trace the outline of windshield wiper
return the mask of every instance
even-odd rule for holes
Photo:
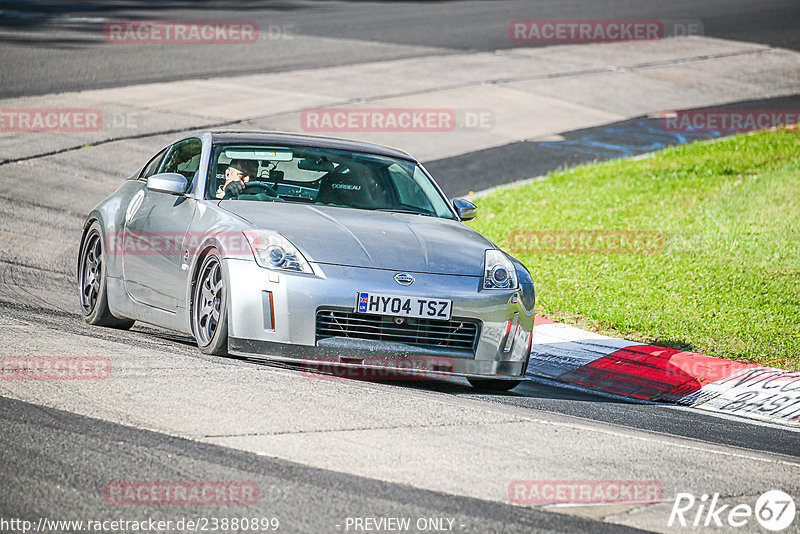
[[[398,208],[376,208],[374,211],[392,212],[399,213],[411,214],[427,216],[432,216],[430,213],[422,211],[406,209]]]

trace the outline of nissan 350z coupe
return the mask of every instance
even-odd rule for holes
[[[87,215],[80,246],[77,275],[82,313],[87,323],[125,329],[140,321],[193,335],[202,353],[254,356],[285,362],[401,371],[412,375],[453,375],[466,377],[474,387],[507,391],[524,379],[531,348],[535,300],[533,280],[523,265],[461,222],[475,218],[477,207],[464,199],[449,200],[420,163],[402,151],[365,143],[328,138],[264,132],[202,132],[165,147]],[[250,175],[243,187],[225,187],[227,180]]]

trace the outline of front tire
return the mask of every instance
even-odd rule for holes
[[[475,388],[481,390],[495,392],[506,392],[518,386],[521,382],[521,380],[510,380],[488,379],[468,378],[469,383]]]
[[[84,321],[89,324],[124,329],[129,329],[135,324],[133,320],[116,318],[109,310],[107,296],[107,274],[103,244],[103,237],[100,225],[97,221],[93,221],[88,230],[83,241],[79,255],[77,276],[79,297]]]
[[[227,299],[227,290],[222,269],[222,262],[219,253],[213,249],[204,256],[193,287],[192,306],[192,329],[199,348],[204,354],[223,355],[227,354],[228,334],[228,327],[226,303]]]

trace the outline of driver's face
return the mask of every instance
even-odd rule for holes
[[[226,184],[232,181],[241,181],[245,183],[249,182],[250,178],[248,175],[237,169],[232,168],[228,167],[226,170]]]

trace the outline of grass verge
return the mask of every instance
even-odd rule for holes
[[[550,174],[546,179],[495,192],[475,200],[481,214],[471,225],[518,258],[529,268],[537,287],[537,314],[606,334],[652,344],[800,371],[800,129],[786,129],[772,132],[760,132],[664,149],[645,159],[609,161]]]

